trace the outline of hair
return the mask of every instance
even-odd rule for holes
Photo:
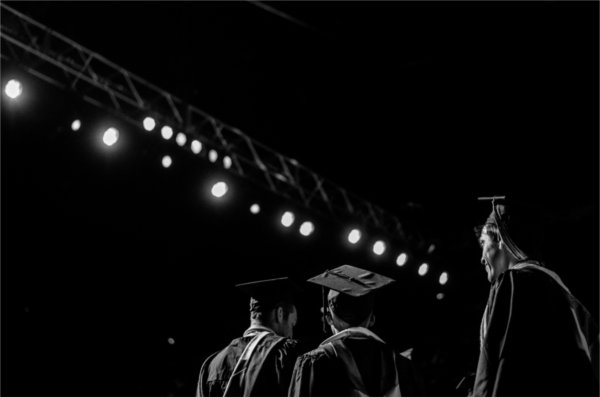
[[[499,230],[498,226],[494,223],[486,223],[476,228],[475,229],[475,233],[478,241],[484,233],[490,237],[494,243],[499,243],[501,239]]]
[[[292,302],[288,301],[280,301],[272,305],[270,305],[265,308],[255,310],[251,310],[251,319],[260,322],[266,322],[269,320],[269,316],[272,311],[280,307],[283,309],[284,320],[286,320],[293,311],[295,306]]]
[[[364,322],[373,311],[374,307],[374,300],[372,296],[367,296],[359,298],[340,293],[339,295],[329,300],[328,305],[329,309],[339,318],[351,326],[358,326]]]

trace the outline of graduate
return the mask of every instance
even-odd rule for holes
[[[289,390],[289,396],[406,396],[417,394],[417,383],[410,360],[397,352],[370,329],[374,324],[374,292],[392,283],[392,279],[372,272],[348,265],[344,265],[307,280],[329,290],[324,303],[323,312],[326,323],[334,334],[325,340],[315,349],[299,357],[296,362]]]
[[[197,397],[230,396],[281,396],[286,395],[294,363],[298,355],[297,341],[293,339],[293,329],[297,321],[297,314],[294,298],[301,289],[290,279],[285,277],[276,279],[258,281],[235,285],[250,296],[250,326],[241,337],[233,340],[229,345],[209,356],[202,365],[197,388]]]
[[[536,239],[543,231],[532,213],[517,203],[510,204],[504,197],[492,197],[492,210],[484,225],[477,231],[482,252],[481,263],[485,268],[491,285],[488,302],[484,312],[480,328],[481,348],[472,395],[484,397],[491,396],[598,396],[598,328],[589,312],[572,294],[557,274],[536,259]]]

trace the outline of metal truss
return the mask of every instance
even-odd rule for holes
[[[2,59],[15,62],[30,73],[50,83],[77,94],[84,100],[110,112],[139,127],[143,118],[150,115],[160,122],[186,133],[189,141],[196,139],[230,157],[232,161],[231,171],[260,185],[281,196],[299,203],[308,208],[333,215],[336,219],[346,221],[355,220],[384,233],[391,239],[405,241],[406,237],[400,222],[395,216],[376,205],[360,198],[312,171],[308,168],[251,138],[238,129],[223,122],[139,77],[101,56],[0,2],[1,12],[1,42],[0,51]]]

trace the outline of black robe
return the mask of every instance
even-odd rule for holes
[[[278,336],[271,332],[261,339],[247,363],[246,368],[231,386],[229,395],[256,396],[281,396],[286,395],[294,363],[298,355],[297,341],[292,339]],[[208,397],[223,396],[230,377],[244,350],[256,334],[256,330],[263,331],[270,331],[263,327],[256,328],[250,327],[241,338],[234,339],[226,348],[208,357],[204,362],[201,369],[197,389],[197,397]]]
[[[598,384],[592,363],[598,352],[598,329],[586,310],[568,291],[554,273],[525,263],[522,268],[510,269],[501,274],[491,288],[488,303],[482,324],[482,344],[473,392],[473,396],[555,396],[598,395]],[[580,319],[578,323],[574,319],[576,312]]]
[[[324,342],[316,349],[302,355],[296,361],[288,395],[292,397],[305,396],[343,396],[358,395],[381,396],[394,391],[395,387],[398,383],[402,396],[418,395],[417,381],[410,360],[402,356],[378,338],[373,338],[361,333],[343,332],[332,343],[331,348],[326,346],[330,338]],[[350,353],[353,358],[361,378],[363,390],[358,390],[356,382],[353,382],[351,372],[341,358],[344,352]]]

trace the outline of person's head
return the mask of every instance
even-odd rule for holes
[[[287,301],[281,301],[276,303],[273,307],[268,307],[256,310],[252,310],[252,301],[251,304],[251,308],[250,317],[252,325],[262,325],[272,329],[274,331],[279,335],[291,338],[293,337],[293,329],[297,322],[297,309],[293,302]]]
[[[480,263],[484,265],[490,282],[495,282],[501,274],[515,264],[531,259],[532,255],[538,258],[544,230],[540,227],[541,222],[533,209],[526,209],[522,204],[516,205],[509,205],[504,198],[492,198],[492,210],[483,226],[477,229],[478,242],[481,248],[481,254]]]
[[[362,327],[369,328],[373,326],[375,322],[374,309],[374,299],[371,293],[362,297],[356,297],[336,291],[332,289],[328,292],[327,300],[326,321],[334,334],[350,327]]]
[[[518,260],[507,247],[500,234],[497,225],[493,223],[486,223],[481,229],[479,240],[481,251],[481,264],[485,266],[489,283],[493,283],[497,280],[498,276],[508,269],[513,264]]]
[[[279,335],[287,337],[293,337],[293,329],[298,320],[298,315],[294,301],[295,296],[301,289],[290,279],[285,277],[283,278],[256,281],[237,285],[237,287],[250,296],[250,303],[249,308],[251,325],[259,325],[267,327],[271,329]]]
[[[325,272],[308,280],[310,282],[320,285],[323,290],[323,306],[324,326],[326,323],[334,334],[350,327],[363,327],[368,328],[373,326],[375,321],[374,310],[374,293],[379,289],[395,281],[379,274],[352,266],[344,265]],[[330,289],[326,297],[325,288]]]

